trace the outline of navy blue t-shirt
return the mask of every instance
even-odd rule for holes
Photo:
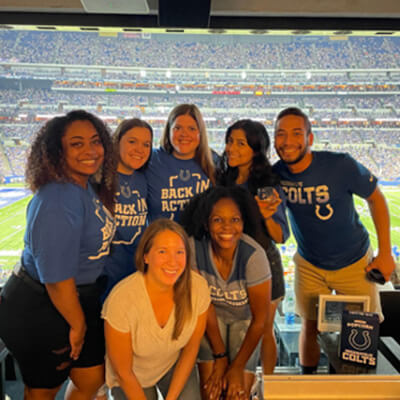
[[[145,171],[145,174],[148,186],[148,196],[147,201],[149,209],[149,220],[152,221],[159,218],[168,218],[179,222],[179,215],[184,206],[191,198],[207,189],[210,185],[210,181],[203,171],[198,163],[194,159],[184,160],[176,158],[161,148],[153,151],[149,164]]]
[[[337,270],[357,261],[365,254],[370,244],[368,234],[355,209],[353,198],[353,194],[367,199],[374,191],[377,184],[377,179],[370,171],[347,154],[323,151],[312,153],[313,157],[312,162],[306,170],[297,174],[291,173],[284,162],[278,161],[274,166],[274,171],[281,176],[281,185],[286,197],[292,231],[296,239],[300,255],[315,266],[328,270]]]
[[[115,217],[117,228],[112,244],[110,254],[107,258],[104,273],[108,278],[108,282],[106,292],[108,293],[115,284],[130,274],[136,271],[135,262],[134,263],[135,252],[141,236],[147,225],[147,184],[144,175],[139,171],[134,171],[132,175],[118,174],[118,188],[116,194],[115,213]]]

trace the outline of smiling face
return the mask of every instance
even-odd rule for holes
[[[136,170],[142,167],[148,159],[151,151],[152,141],[151,133],[147,128],[141,127],[134,127],[126,132],[121,138],[119,144],[119,149],[120,159],[118,163],[118,172],[128,175],[132,174]]]
[[[300,172],[306,169],[311,162],[312,157],[311,152],[311,148],[313,141],[313,133],[307,133],[304,119],[300,116],[294,115],[286,115],[277,122],[275,132],[275,148],[278,155],[282,161],[284,161],[293,172]]]
[[[237,246],[239,240],[243,232],[243,222],[240,210],[236,203],[230,198],[223,198],[216,202],[211,212],[208,223],[208,228],[212,243],[214,249],[218,251],[229,250],[234,252]]]
[[[227,140],[225,147],[227,158],[228,165],[231,167],[237,167],[249,170],[251,166],[254,155],[254,151],[248,144],[245,132],[241,129],[234,129],[231,133]]]
[[[189,114],[185,114],[177,117],[171,125],[170,134],[170,141],[173,148],[172,154],[177,158],[182,159],[190,159],[194,157],[197,149],[200,143],[200,131],[198,126],[195,120]]]
[[[154,237],[152,245],[148,253],[144,254],[144,261],[147,265],[146,279],[148,279],[153,284],[161,288],[166,289],[172,288],[184,271],[186,264],[187,256],[184,242],[180,235],[170,230],[163,230]]]
[[[86,188],[88,179],[91,175],[96,173],[102,164],[104,159],[104,148],[99,135],[91,122],[86,120],[78,120],[71,123],[67,128],[64,135],[61,140],[65,161],[67,174],[79,185]]]

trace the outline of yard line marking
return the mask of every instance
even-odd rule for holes
[[[14,232],[6,237],[1,239],[0,242],[0,244],[6,241],[14,236],[24,230],[24,227],[22,227],[19,229],[14,230]]]

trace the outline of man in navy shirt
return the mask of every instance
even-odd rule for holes
[[[383,320],[377,286],[366,278],[366,272],[372,269],[379,269],[387,282],[396,264],[391,254],[389,213],[385,199],[377,184],[377,179],[370,171],[347,154],[324,151],[316,152],[311,150],[313,135],[308,117],[298,108],[292,107],[279,112],[275,125],[275,148],[280,159],[274,166],[274,170],[280,175],[282,188],[286,196],[290,222],[297,244],[297,252],[293,258],[296,266],[295,285],[297,313],[303,318],[299,344],[300,362],[304,373],[312,373],[316,371],[320,355],[320,350],[317,340],[317,321],[316,306],[319,294],[329,294],[334,290],[339,294],[370,295],[371,310],[378,313]],[[378,240],[378,252],[374,258],[368,233],[362,224],[354,206],[353,194],[366,199],[375,227]]]

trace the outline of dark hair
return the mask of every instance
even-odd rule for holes
[[[41,187],[50,182],[74,182],[67,172],[62,140],[68,127],[75,121],[88,121],[94,126],[101,140],[104,150],[104,160],[100,170],[90,178],[99,197],[108,210],[113,214],[114,210],[115,179],[116,163],[113,154],[113,148],[109,129],[104,122],[94,115],[83,110],[74,110],[63,116],[54,117],[50,120],[37,132],[30,149],[26,166],[25,177],[30,189],[35,192]]]
[[[277,124],[279,120],[286,116],[291,115],[297,116],[303,118],[306,130],[307,135],[309,135],[312,131],[311,127],[311,123],[307,115],[300,109],[296,107],[289,107],[285,109],[281,111],[280,111],[276,118],[274,128],[276,132],[276,130]]]
[[[227,198],[232,199],[239,208],[244,225],[243,232],[253,237],[256,235],[258,216],[258,207],[256,202],[252,195],[245,189],[238,186],[232,186],[228,187],[220,186],[215,186],[193,197],[181,213],[180,218],[180,222],[188,234],[199,240],[208,235],[208,223],[213,207],[220,199]]]
[[[128,131],[134,128],[139,127],[144,128],[149,130],[151,135],[151,142],[153,142],[153,130],[151,126],[145,121],[138,118],[127,119],[122,121],[118,126],[115,131],[112,138],[114,146],[114,150],[118,160],[120,160],[120,156],[119,145],[122,138]],[[142,167],[138,169],[139,171],[144,170],[147,166],[152,154],[152,147],[151,145],[149,157]]]
[[[272,167],[267,157],[270,149],[270,140],[266,128],[259,122],[249,119],[244,119],[237,121],[227,129],[225,136],[225,144],[228,142],[233,130],[243,130],[248,144],[254,152],[248,182],[247,182],[249,191],[255,196],[258,188],[266,186],[274,186],[280,183],[279,177],[272,171]],[[231,186],[236,184],[236,180],[239,172],[237,167],[231,167],[228,165],[226,151],[224,151],[219,164],[219,168],[217,171],[217,183],[226,186]]]
[[[205,123],[199,108],[193,104],[180,104],[171,111],[168,116],[167,122],[164,128],[161,140],[161,146],[167,153],[171,154],[174,149],[170,140],[170,132],[172,125],[177,118],[182,115],[188,115],[192,117],[198,126],[200,134],[200,142],[198,147],[197,147],[194,159],[200,166],[203,171],[213,184],[215,183],[215,169],[210,149],[208,144],[208,140]]]
[[[159,233],[166,231],[171,231],[179,235],[184,243],[186,254],[186,265],[182,274],[174,285],[175,319],[175,324],[172,337],[175,341],[182,331],[185,323],[190,318],[192,311],[192,303],[191,290],[192,284],[191,275],[192,253],[188,237],[184,229],[177,223],[168,219],[162,218],[154,221],[148,226],[141,237],[140,241],[135,254],[135,261],[138,270],[145,274],[148,272],[148,266],[144,261],[144,255],[148,253],[153,245],[154,239]]]

